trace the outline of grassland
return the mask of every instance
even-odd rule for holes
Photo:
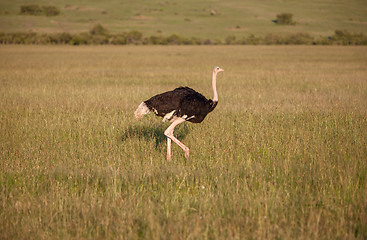
[[[367,233],[367,84],[367,47],[260,46],[150,47],[146,46],[100,47],[31,46],[0,46],[0,239],[367,239]],[[200,124],[185,124],[176,128],[176,136],[191,148],[191,159],[186,161],[180,148],[173,144],[173,162],[165,161],[166,141],[162,133],[168,125],[151,114],[139,123],[133,119],[133,111],[141,101],[155,94],[182,85],[188,85],[211,97],[210,74],[216,64],[226,70],[218,78],[219,106]]]
[[[353,33],[362,33],[367,34],[367,4],[365,0],[318,0],[300,1],[266,0],[262,1],[250,0],[244,1],[236,0],[218,1],[220,0],[202,1],[189,0],[183,1],[144,0],[137,1],[127,0],[123,1],[111,0],[107,1],[91,0],[86,1],[80,0],[73,1],[69,0],[64,1],[24,0],[12,1],[0,0],[0,32],[27,32],[31,31],[41,33],[71,32],[69,33],[88,32],[95,24],[100,23],[114,34],[134,30],[140,31],[146,36],[169,36],[174,33],[186,38],[197,37],[202,39],[223,40],[229,36],[235,36],[239,38],[253,34],[262,37],[268,34],[285,35],[283,34],[307,33],[316,37],[321,36],[325,37],[330,36],[337,30],[347,30]],[[62,13],[58,16],[53,17],[39,16],[28,16],[19,14],[21,6],[27,4],[50,5],[58,7]],[[294,14],[294,19],[297,23],[293,26],[278,26],[271,21],[276,19],[276,14],[287,12]],[[213,9],[217,15],[209,15]]]

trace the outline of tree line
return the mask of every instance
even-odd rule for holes
[[[134,31],[112,34],[100,24],[96,24],[89,32],[75,33],[70,33],[66,32],[60,33],[46,33],[24,32],[10,33],[0,32],[0,44],[19,44],[50,45],[54,44],[75,45],[126,45],[130,44],[135,45],[367,45],[367,37],[362,33],[351,33],[346,30],[336,30],[332,36],[316,38],[307,33],[299,33],[284,35],[270,34],[260,37],[254,35],[244,36],[243,37],[229,36],[223,40],[203,39],[195,37],[188,38],[175,34],[168,36],[144,36],[140,31]]]

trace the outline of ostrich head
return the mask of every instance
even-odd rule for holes
[[[213,70],[213,73],[216,74],[219,72],[224,71],[224,70],[217,66],[215,66]]]

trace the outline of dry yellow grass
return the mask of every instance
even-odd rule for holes
[[[296,239],[365,239],[367,235],[367,165],[366,160],[367,112],[367,47],[246,46],[170,47],[127,46],[119,47],[10,46],[0,46],[0,239],[81,239],[102,238],[125,239]],[[177,128],[176,135],[191,148],[191,159],[186,161],[180,148],[173,146],[173,162],[165,162],[165,139],[162,133],[167,126],[151,114],[138,123],[133,119],[133,112],[141,101],[155,94],[186,84],[211,98],[210,73],[215,64],[226,70],[218,79],[219,105],[202,124],[186,124]]]

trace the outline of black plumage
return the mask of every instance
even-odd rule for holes
[[[186,119],[191,122],[196,123],[202,122],[208,113],[214,110],[218,102],[217,101],[209,100],[201,94],[194,90],[188,87],[180,87],[170,91],[157,95],[143,102],[146,104],[150,111],[154,111],[157,116],[165,117],[169,113],[173,112],[172,116],[170,116],[168,120],[170,120],[176,117],[180,117]]]
[[[199,123],[203,121],[209,112],[210,113],[217,106],[218,100],[218,95],[216,89],[216,77],[218,72],[225,71],[218,67],[214,67],[212,77],[212,84],[214,96],[212,100],[206,98],[201,94],[194,90],[188,87],[180,87],[173,90],[156,95],[145,101],[140,104],[134,113],[136,119],[140,119],[146,114],[152,111],[158,116],[163,117],[163,121],[169,120],[172,124],[166,129],[164,133],[167,137],[167,160],[171,160],[171,141],[173,141],[183,149],[185,153],[185,157],[189,158],[189,148],[177,139],[173,134],[174,129],[177,125],[187,121],[194,123]]]

